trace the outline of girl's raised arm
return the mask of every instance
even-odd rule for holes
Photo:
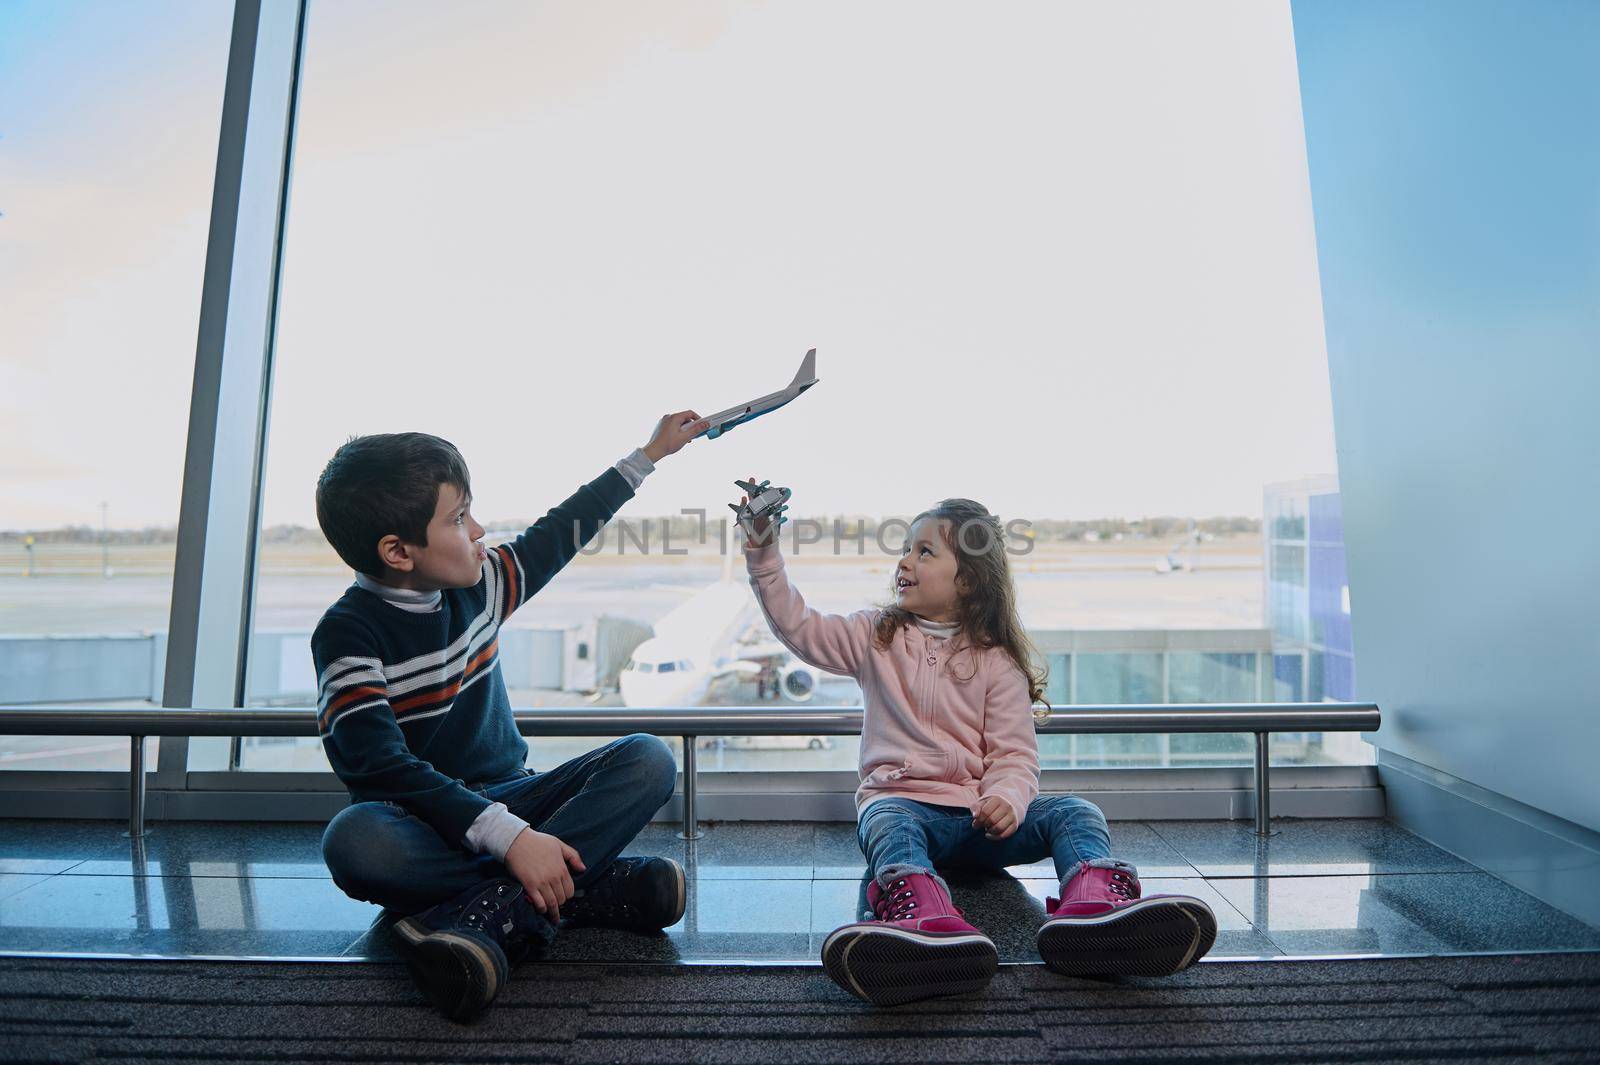
[[[808,607],[800,594],[788,580],[775,535],[761,547],[746,547],[745,558],[751,585],[772,632],[785,646],[806,663],[831,673],[859,678],[859,671],[869,652],[876,612],[870,609],[842,616],[825,614]]]

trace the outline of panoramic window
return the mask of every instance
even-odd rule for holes
[[[784,409],[665,460],[607,530],[508,622],[498,650],[514,706],[860,705],[857,686],[792,659],[765,628],[727,534],[735,479],[753,475],[794,490],[784,544],[793,581],[815,608],[840,613],[887,601],[904,521],[944,497],[972,497],[1024,530],[1012,559],[1023,621],[1051,670],[1049,699],[1064,705],[1347,698],[1349,602],[1331,629],[1315,552],[1339,546],[1301,523],[1327,489],[1300,498],[1268,486],[1323,486],[1335,470],[1329,396],[1291,27],[1287,7],[1101,9],[1035,2],[981,11],[961,4],[482,4],[467,8],[385,1],[316,5],[308,25],[284,266],[250,682],[252,704],[308,705],[316,696],[307,635],[352,578],[317,531],[312,489],[327,457],[352,434],[420,429],[453,441],[472,468],[473,510],[492,544],[508,539],[647,438],[659,414],[686,407],[706,414],[784,386],[813,347],[819,383]],[[1248,737],[1047,737],[1045,767],[1249,764]],[[707,769],[853,769],[856,741],[798,737],[767,743],[702,737]],[[313,741],[245,740],[243,769],[323,767]],[[1303,736],[1273,744],[1279,762],[1369,761],[1365,746]],[[578,738],[534,741],[534,765],[551,765],[595,745]]]
[[[0,316],[0,704],[148,706],[160,703],[188,414],[232,5],[191,0],[166,4],[158,17],[144,7],[113,3],[12,2],[0,6],[0,100],[29,104],[0,108],[0,285],[6,304]],[[0,770],[127,769],[129,744],[125,738],[0,737]]]

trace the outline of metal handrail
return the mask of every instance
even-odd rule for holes
[[[1165,732],[1203,733],[1369,731],[1377,729],[1381,716],[1376,704],[1276,703],[1268,704],[1184,704],[1051,706],[1049,720],[1035,723],[1038,732],[1049,734],[1140,733]],[[862,709],[814,710],[775,705],[719,708],[623,708],[601,707],[519,709],[512,711],[522,735],[534,736],[596,736],[635,732],[667,736],[702,735],[857,735],[862,727]],[[225,736],[317,736],[316,710],[305,708],[197,709],[186,708],[0,707],[0,734],[79,736],[131,735],[212,737]]]
[[[1371,703],[1245,703],[1237,704],[1170,704],[1050,706],[1048,715],[1036,714],[1036,731],[1046,734],[1169,733],[1252,733],[1255,738],[1254,792],[1256,834],[1269,835],[1270,795],[1267,737],[1274,732],[1376,731],[1382,722],[1379,707]],[[862,709],[808,710],[778,705],[718,708],[582,708],[520,709],[513,712],[520,734],[538,736],[606,736],[633,732],[683,738],[683,838],[697,839],[695,739],[704,735],[858,735],[862,729]],[[0,707],[0,735],[131,736],[129,835],[143,835],[145,795],[144,738],[151,736],[317,736],[317,711],[308,708],[202,709],[188,708]]]

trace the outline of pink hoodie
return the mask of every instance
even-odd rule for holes
[[[855,795],[858,812],[876,799],[896,797],[971,809],[980,797],[997,794],[1011,805],[1020,824],[1038,790],[1037,743],[1026,677],[1002,648],[975,649],[961,633],[947,640],[927,635],[914,625],[904,626],[886,650],[874,643],[874,626],[882,611],[868,608],[845,616],[825,615],[808,607],[789,580],[776,542],[745,551],[750,582],[774,635],[800,659],[822,670],[854,678],[861,685],[865,710],[860,753],[860,785]]]

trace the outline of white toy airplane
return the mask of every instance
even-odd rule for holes
[[[742,405],[718,412],[708,417],[709,427],[702,435],[715,438],[737,426],[785,405],[818,382],[814,374],[816,349],[812,348],[807,352],[796,375],[785,389],[766,395]]]

